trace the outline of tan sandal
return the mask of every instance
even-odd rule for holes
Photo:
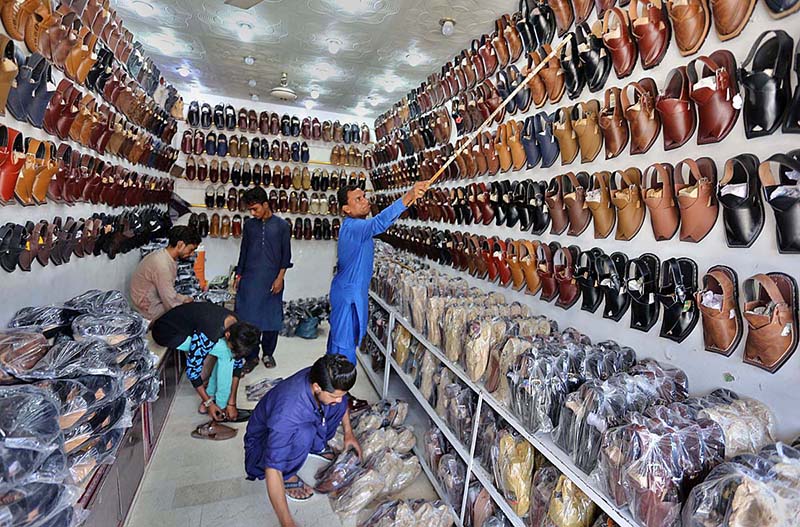
[[[212,421],[198,426],[191,434],[191,437],[198,439],[205,439],[219,441],[230,439],[237,435],[237,430],[235,429]]]

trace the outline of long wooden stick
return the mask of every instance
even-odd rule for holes
[[[550,60],[559,54],[561,50],[574,36],[570,33],[560,42],[558,46],[549,53],[501,103],[480,126],[477,130],[467,136],[467,140],[457,149],[431,178],[426,182],[425,189],[427,190],[434,183],[435,183],[444,172],[466,148],[470,146],[475,139],[484,131],[485,131],[510,100],[514,98],[539,72]]]

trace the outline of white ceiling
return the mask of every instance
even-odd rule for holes
[[[278,84],[282,70],[289,74],[289,84],[298,94],[297,106],[302,106],[315,86],[320,90],[317,107],[324,110],[373,116],[379,114],[469,44],[472,38],[492,31],[494,21],[499,15],[516,9],[517,1],[452,0],[266,0],[247,11],[225,5],[222,0],[114,0],[114,4],[126,25],[143,44],[165,76],[188,99],[199,93],[222,94],[230,97],[247,98],[255,92],[264,103],[270,100],[269,89]],[[446,17],[456,20],[455,32],[448,38],[441,34],[439,20]],[[249,55],[257,59],[253,66],[244,65],[243,57]],[[183,79],[177,70],[187,66],[191,73]],[[254,89],[247,85],[252,78],[258,83]]]

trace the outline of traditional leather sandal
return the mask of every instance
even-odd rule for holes
[[[569,225],[569,220],[563,198],[563,180],[565,176],[556,176],[551,179],[544,197],[548,209],[551,222],[550,234],[559,235],[563,233]]]
[[[660,261],[656,254],[646,253],[639,257],[629,260],[626,268],[625,279],[627,287],[627,291],[631,298],[631,329],[647,332],[658,322],[661,304],[656,297],[659,285]]]
[[[798,345],[798,288],[795,279],[785,273],[774,272],[765,274],[758,274],[746,280],[743,285],[744,301],[744,317],[749,325],[744,355],[744,362],[774,373],[791,357]]]
[[[715,163],[711,158],[701,157],[696,160],[686,159],[677,164],[674,171],[675,183],[675,189],[681,217],[680,236],[681,241],[699,242],[710,232],[716,222],[719,207],[716,197],[717,180]],[[683,167],[688,167],[687,177],[684,178]]]
[[[681,343],[693,330],[699,320],[699,311],[695,297],[697,290],[697,264],[689,258],[671,258],[662,262],[658,297],[664,307],[664,313],[660,332],[660,336]]]
[[[627,256],[619,251],[608,255],[599,255],[596,261],[596,270],[598,281],[598,285],[603,292],[604,300],[603,317],[619,322],[630,306],[631,298],[627,293],[626,284],[624,279],[628,261]]]
[[[584,201],[592,216],[594,228],[594,235],[595,239],[603,239],[608,237],[613,229],[616,221],[616,215],[614,206],[611,199],[611,193],[613,189],[614,180],[610,173],[606,171],[602,171],[594,174],[591,178],[591,183],[587,190]]]
[[[198,439],[204,439],[218,441],[230,439],[236,436],[238,430],[213,421],[199,426],[191,433],[191,437]]]
[[[798,181],[791,176],[800,170],[800,150],[794,150],[784,154],[775,154],[759,165],[759,176],[764,192],[765,199],[772,209],[775,217],[777,240],[779,253],[784,254],[800,253],[800,199],[795,191],[798,187]]]
[[[750,247],[759,236],[763,228],[765,215],[758,174],[759,159],[751,154],[741,154],[726,161],[722,177],[719,182],[717,194],[717,198],[722,207],[722,217],[725,228],[726,242],[729,247]]]
[[[696,293],[696,301],[702,316],[702,323],[705,349],[712,352],[730,356],[738,346],[743,335],[743,327],[742,316],[739,308],[738,279],[735,271],[726,266],[719,265],[710,268],[703,278],[703,289]]]
[[[580,258],[580,250],[576,246],[560,247],[553,256],[553,272],[558,288],[558,298],[555,305],[564,309],[569,309],[579,300],[581,292],[574,275],[574,263]]]
[[[596,265],[597,259],[605,253],[599,248],[593,248],[590,250],[581,252],[578,259],[575,263],[574,278],[580,290],[581,299],[581,310],[594,313],[600,305],[604,298],[602,289],[598,286],[599,282]]]
[[[541,292],[540,299],[550,303],[558,297],[558,286],[555,278],[553,262],[554,254],[562,247],[556,241],[549,244],[540,244],[536,249],[536,254],[537,272],[541,286]]]

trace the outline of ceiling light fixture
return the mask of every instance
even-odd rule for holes
[[[253,101],[259,101],[259,97],[257,94],[253,93],[251,94],[250,95],[250,99]]]
[[[248,86],[253,88],[257,86],[257,81],[254,79],[250,79],[248,82]]]
[[[327,40],[328,51],[333,55],[337,54],[341,50],[342,44],[341,40],[331,38]]]
[[[367,100],[372,107],[376,107],[382,100],[383,98],[378,96],[374,94],[372,94],[367,97]]]
[[[405,57],[406,61],[410,66],[415,67],[427,61],[427,58],[420,53],[416,51],[412,51],[407,53]]]
[[[373,8],[373,3],[383,3],[381,2],[375,2],[372,0],[332,0],[332,3],[341,9],[351,14],[357,14],[366,12]]]
[[[312,100],[305,100],[304,102],[304,106],[307,110],[311,110],[312,109],[316,106],[316,102]]]
[[[254,31],[255,27],[252,23],[245,21],[239,21],[237,24],[238,30],[238,34],[241,40],[247,42],[251,41],[254,35]]]
[[[270,90],[270,95],[275,98],[286,101],[294,101],[297,99],[297,95],[295,91],[288,86],[288,75],[285,71],[281,74],[280,85],[275,87]]]
[[[362,106],[358,106],[353,109],[354,113],[360,117],[362,117],[368,114],[369,110],[366,108]]]
[[[337,77],[340,73],[339,69],[335,66],[325,62],[319,62],[308,65],[307,69],[317,80],[325,81],[332,77]]]
[[[153,5],[149,3],[142,0],[133,0],[130,5],[132,10],[138,15],[142,17],[148,17],[153,15],[156,11]]]
[[[311,98],[314,99],[318,99],[320,95],[320,91],[316,88],[312,88],[309,93]]]
[[[439,21],[441,27],[441,31],[444,36],[447,37],[451,36],[454,32],[455,25],[456,23],[454,19],[448,18],[444,18]]]
[[[177,68],[177,73],[182,77],[188,77],[191,73],[191,71],[189,67],[185,66],[180,66],[182,67]]]
[[[254,64],[256,61],[256,59],[252,56],[248,56],[250,55],[243,57],[243,62],[247,65],[249,66]]]

